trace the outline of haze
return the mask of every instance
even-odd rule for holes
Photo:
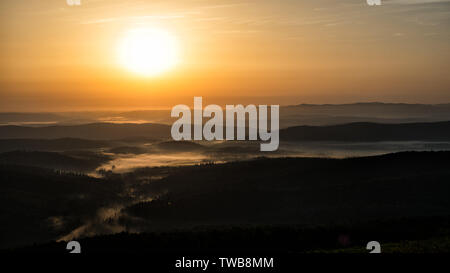
[[[369,7],[364,0],[334,1],[330,0],[280,1],[256,0],[241,1],[193,0],[138,1],[130,0],[81,0],[81,6],[68,6],[65,0],[40,1],[20,0],[2,0],[0,4],[0,111],[62,111],[106,109],[169,108],[177,104],[192,104],[192,96],[204,96],[206,103],[259,103],[263,104],[336,103],[374,101],[424,103],[450,102],[450,49],[450,1],[424,1],[382,0],[382,7]],[[118,63],[117,45],[128,30],[142,27],[159,28],[169,32],[177,38],[180,48],[180,62],[175,68],[157,77],[143,77],[126,70]]]

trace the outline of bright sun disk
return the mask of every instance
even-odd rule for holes
[[[174,67],[178,61],[178,47],[177,42],[174,36],[167,32],[159,29],[137,29],[129,32],[123,39],[119,47],[120,63],[129,70],[138,74],[145,76],[153,76],[158,75]]]

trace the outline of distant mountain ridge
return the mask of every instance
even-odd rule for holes
[[[320,104],[314,104],[304,103],[293,105],[287,105],[288,107],[293,106],[339,106],[360,105],[386,105],[407,106],[449,106],[450,108],[450,103],[429,104],[413,103],[397,103],[389,102],[373,101],[371,102],[358,102],[350,103],[332,104],[328,103]]]
[[[0,113],[0,122],[15,122],[20,121],[39,122],[58,121],[63,120],[63,117],[55,113],[31,113],[11,112],[2,112],[4,113]]]
[[[286,141],[339,141],[366,142],[389,141],[450,141],[450,121],[444,122],[420,123],[384,124],[364,122],[325,126],[299,126],[291,127],[286,129],[280,130],[280,139]]]
[[[72,145],[84,148],[107,147],[112,143],[98,142],[98,140],[117,140],[144,137],[148,139],[171,139],[170,125],[154,124],[125,124],[103,123],[94,123],[85,125],[35,127],[15,126],[0,126],[0,146],[14,144],[17,149],[21,149],[21,143],[34,147],[41,146],[36,143],[28,142],[24,139],[56,139],[63,138],[60,144],[52,142],[51,147]],[[280,141],[348,141],[356,142],[391,141],[450,141],[450,120],[442,122],[404,123],[395,124],[364,122],[360,122],[323,126],[294,126],[280,130]],[[90,142],[85,140],[97,140],[97,142]],[[76,137],[84,140],[75,140]],[[16,141],[12,139],[23,139]]]
[[[17,138],[19,139],[0,139],[0,152],[14,151],[16,150],[39,151],[61,151],[74,150],[91,149],[109,147],[113,144],[111,141],[97,140],[93,140],[70,138],[44,139]]]
[[[358,103],[336,104],[304,104],[280,106],[280,128],[284,128],[301,125],[315,125],[317,126],[359,122],[397,123],[412,122],[433,122],[450,120],[450,103],[440,104],[418,104],[396,103],[370,102],[356,102]],[[169,125],[173,123],[175,119],[171,117],[169,108],[165,110],[141,110],[119,111],[64,112],[46,113],[26,113],[0,112],[0,124],[5,125],[21,125],[38,127],[47,126],[50,124],[65,125],[76,125],[100,122],[125,123],[141,123],[164,124]]]
[[[90,154],[83,156],[75,156],[54,152],[32,151],[9,151],[11,152],[0,153],[0,164],[18,165],[25,166],[33,166],[37,167],[55,169],[69,171],[90,171],[94,170],[103,163],[104,163],[111,159],[108,156],[96,154]]]
[[[444,104],[417,104],[395,103],[368,102],[368,103],[336,104],[301,104],[282,107],[281,112],[284,113],[308,115],[350,116],[357,117],[387,118],[399,119],[410,118],[427,118],[433,120],[433,119],[450,120],[450,103]]]
[[[103,123],[92,123],[83,125],[63,126],[29,127],[12,125],[0,126],[0,139],[17,138],[40,138],[44,139],[65,138],[80,138],[98,140],[109,140],[133,137],[164,138],[170,136],[170,128],[168,125],[156,124],[125,124]]]

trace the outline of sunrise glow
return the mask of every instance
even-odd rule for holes
[[[120,43],[119,48],[119,59],[121,64],[130,71],[143,76],[156,76],[169,70],[175,66],[178,62],[178,46],[176,38],[168,32],[160,29],[135,29],[128,32]]]

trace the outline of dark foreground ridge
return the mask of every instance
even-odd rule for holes
[[[383,240],[394,244],[391,249],[405,248],[404,241],[411,240],[410,251],[448,250],[448,218],[450,214],[450,152],[405,152],[379,156],[341,159],[300,158],[260,159],[250,161],[182,167],[142,168],[126,174],[106,173],[104,179],[23,166],[0,165],[1,213],[9,222],[1,226],[2,248],[14,248],[64,238],[94,237],[85,242],[93,242],[92,250],[107,248],[116,251],[158,245],[169,251],[197,245],[207,248],[215,244],[219,249],[223,240],[230,240],[230,248],[239,249],[241,240],[251,246],[258,240],[270,242],[270,238],[278,238],[282,241],[296,240],[304,246],[300,251],[339,250],[346,251],[366,240]],[[95,238],[101,234],[118,233],[122,231],[147,233],[143,237],[126,233]],[[106,208],[120,208],[113,213],[104,214]],[[283,248],[269,243],[268,247]]]
[[[365,248],[368,242],[375,240],[382,244],[382,253],[396,254],[417,253],[450,253],[450,217],[425,217],[416,219],[402,219],[386,221],[373,221],[362,224],[308,228],[279,226],[241,227],[202,227],[187,231],[183,230],[167,232],[140,233],[140,234],[124,232],[112,235],[104,235],[78,239],[82,246],[83,252],[87,254],[108,253],[128,253],[160,255],[177,254],[181,256],[191,254],[214,255],[223,254],[236,256],[243,255],[269,255],[344,253],[360,254],[370,252]],[[66,246],[68,242],[62,241],[5,251],[15,253],[67,253]]]

